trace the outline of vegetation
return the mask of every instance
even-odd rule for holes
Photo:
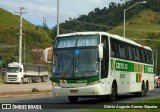
[[[160,36],[160,7],[159,9],[160,4],[160,0],[146,0],[148,2],[145,4],[139,4],[126,11],[126,36],[127,38],[131,38],[138,42],[139,43],[149,46],[154,49],[158,49],[158,51],[160,51],[160,40],[159,42]],[[119,3],[117,4],[113,2],[110,3],[108,8],[105,7],[101,9],[97,8],[92,11],[87,14],[89,15],[82,15],[75,19],[75,18],[65,21],[65,23],[61,23],[60,26],[61,30],[60,28],[61,33],[66,33],[80,31],[103,31],[108,32],[122,36],[123,36],[123,10],[131,6],[136,3],[144,0],[131,0],[127,2],[125,3],[127,4]],[[158,63],[160,63],[160,59],[158,59]],[[160,73],[160,65],[158,69]],[[160,56],[160,52],[157,56],[159,57]],[[149,39],[144,41],[143,39]],[[154,39],[155,40],[150,40],[150,39]]]
[[[2,56],[2,59],[5,63],[6,64],[10,62],[17,61],[18,59],[18,45],[19,35],[18,37],[19,29],[19,16],[13,15],[12,13],[8,12],[3,9],[0,8],[0,46],[0,56]],[[25,41],[25,46],[26,62],[34,63],[36,61],[34,61],[36,57],[36,52],[33,52],[32,49],[35,48],[44,48],[52,46],[53,40],[51,37],[53,34],[51,30],[47,28],[44,29],[44,28],[40,26],[36,26],[23,19],[23,47]]]
[[[128,0],[125,5],[121,2],[117,4],[113,2],[110,3],[108,8],[105,7],[101,9],[97,8],[90,12],[86,15],[81,15],[77,18],[70,18],[70,20],[66,20],[65,22],[60,24],[60,34],[79,31],[104,31],[123,36],[123,10],[138,2],[142,1],[144,0]],[[145,0],[148,2],[145,4],[139,4],[134,7],[126,12],[126,36],[127,38],[146,39],[160,39],[160,0]],[[0,9],[0,45],[0,55],[2,55],[2,58],[5,63],[19,59],[18,58],[18,36],[19,35],[15,34],[19,32],[19,16],[16,16],[2,9]],[[56,26],[51,30],[46,27],[44,28],[40,26],[36,26],[32,24],[25,20],[23,20],[23,33],[25,33],[25,35],[23,35],[23,39],[25,39],[26,51],[26,58],[27,56],[26,62],[34,62],[34,61],[36,57],[36,53],[31,50],[35,47],[39,48],[43,48],[47,47],[52,46],[52,44],[56,35]],[[142,44],[150,46],[154,49],[158,49],[160,52],[160,41],[153,41],[149,40],[145,41],[139,40],[134,40]],[[159,58],[158,63],[160,63],[160,59]]]
[[[96,8],[92,11],[87,14],[89,15],[82,15],[76,19],[74,18],[70,18],[70,20],[65,21],[65,23],[60,24],[60,26],[62,33],[65,32],[83,31],[106,31],[110,30],[119,25],[123,23],[123,14],[124,9],[125,9],[136,3],[145,0],[129,0],[125,5],[121,2],[117,4],[113,2],[112,1],[109,5],[109,8],[104,7],[103,9]],[[128,20],[132,19],[132,17],[136,16],[140,13],[139,12],[146,10],[151,10],[155,12],[160,12],[160,7],[159,9],[160,1],[160,0],[147,0],[147,3],[145,4],[139,4],[134,7],[126,12],[126,20]]]

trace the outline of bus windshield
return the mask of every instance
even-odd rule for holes
[[[98,35],[83,35],[79,36],[75,36],[65,37],[60,37],[56,39],[55,49],[56,48],[62,48],[77,47],[92,46],[98,46],[99,42],[99,40]]]
[[[54,70],[54,74],[53,72],[54,77],[59,78],[69,79],[84,78],[88,77],[95,76],[98,74],[98,51],[97,47],[95,48],[87,48],[79,49],[81,48],[76,48],[73,50],[68,50],[70,49],[64,50],[59,50],[55,51],[54,62],[53,68]]]

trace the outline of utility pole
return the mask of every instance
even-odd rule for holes
[[[57,0],[57,37],[59,34],[59,0]]]
[[[25,46],[26,42],[25,41],[26,41],[24,37],[24,62],[25,64],[25,55],[26,57]]]
[[[20,15],[20,26],[19,39],[19,60],[18,61],[21,65],[22,61],[22,34],[23,36],[22,29],[23,25],[22,24],[22,18],[23,20],[22,16],[24,13],[28,13],[27,12],[23,12],[24,7],[20,7],[20,12],[16,12],[14,13],[19,13]]]
[[[153,49],[153,54],[154,52],[153,57],[154,55],[154,61],[155,71],[154,71],[157,76],[158,74],[157,68],[159,67],[157,67],[158,63],[158,49]]]
[[[44,28],[47,27],[46,20],[47,22],[47,18],[43,17],[43,26]]]
[[[125,20],[126,22],[125,17],[126,19],[125,14],[125,6],[126,0],[122,1],[124,2],[124,24],[123,28],[124,26],[123,32],[124,30],[123,35],[124,39],[125,37]]]

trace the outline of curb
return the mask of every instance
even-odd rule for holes
[[[37,95],[35,96],[40,95],[51,95],[52,94],[52,90],[48,89],[49,90],[39,90],[39,92],[25,91],[18,91],[10,92],[6,92],[0,93],[0,98],[11,98],[16,97],[29,96],[33,96]]]

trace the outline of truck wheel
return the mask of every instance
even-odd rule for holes
[[[28,76],[27,78],[27,84],[29,84],[30,83],[29,78]]]
[[[36,77],[36,82],[39,83],[41,82],[41,77]]]
[[[32,83],[32,77],[30,77],[30,83]]]
[[[46,82],[47,81],[47,77],[45,76],[42,77],[42,82]]]
[[[32,83],[32,79],[33,78],[29,77],[27,79],[28,84]]]
[[[78,97],[76,96],[68,96],[69,101],[72,103],[77,103],[78,99]]]
[[[23,84],[24,82],[23,78],[22,77],[20,84]]]

